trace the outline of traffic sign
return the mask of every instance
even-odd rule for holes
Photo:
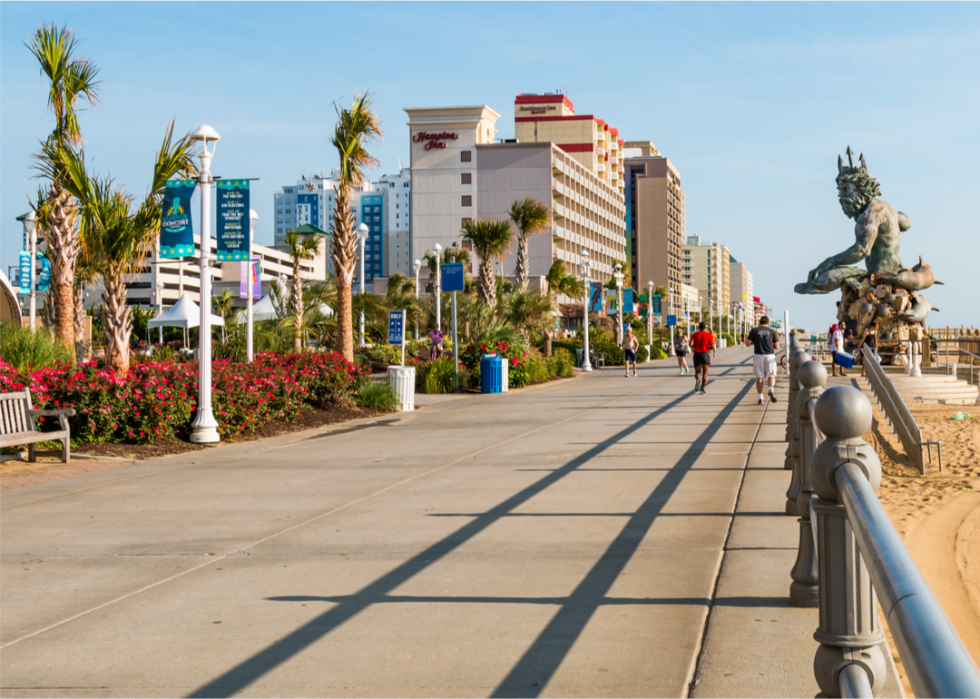
[[[464,291],[464,272],[462,263],[443,263],[441,267],[442,290],[445,292]]]
[[[393,310],[389,312],[389,345],[401,345],[401,365],[404,366],[405,360],[405,335],[404,331],[406,315],[406,310]]]
[[[677,316],[675,315],[667,315],[667,324],[666,322],[667,327],[677,326]]]

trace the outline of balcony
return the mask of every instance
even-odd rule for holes
[[[596,154],[601,157],[605,156],[606,152],[605,148],[601,147],[596,147]]]

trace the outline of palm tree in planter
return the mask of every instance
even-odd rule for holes
[[[223,321],[222,328],[222,344],[226,344],[226,329],[228,318],[232,311],[233,303],[234,298],[229,290],[225,289],[220,296],[214,299],[213,302],[216,314],[221,317]]]
[[[550,223],[550,212],[548,207],[531,197],[513,202],[509,216],[511,222],[517,231],[517,241],[516,286],[518,291],[526,291],[528,282],[529,274],[528,240],[530,236],[546,231]]]
[[[168,127],[155,161],[150,189],[141,203],[135,207],[133,197],[114,185],[111,177],[99,178],[88,173],[83,153],[66,146],[49,153],[50,168],[65,173],[64,187],[78,202],[81,239],[85,254],[103,280],[103,328],[107,366],[122,378],[129,371],[129,341],[132,330],[131,308],[127,304],[127,281],[141,270],[159,232],[162,202],[166,181],[174,176],[195,177],[197,172],[193,160],[193,142],[187,135],[174,142],[172,122]]]
[[[585,286],[581,278],[573,274],[569,274],[561,260],[555,260],[546,276],[548,287],[548,293],[556,308],[558,304],[558,294],[575,299],[581,299],[585,293]],[[541,328],[544,339],[543,350],[544,356],[550,356],[552,349],[552,336],[551,325]]]
[[[76,40],[71,30],[66,27],[59,28],[52,25],[37,27],[27,46],[40,65],[41,72],[49,79],[48,108],[55,116],[55,126],[36,158],[41,175],[49,181],[46,190],[40,193],[47,206],[38,207],[37,227],[46,246],[51,269],[51,289],[49,300],[53,307],[57,338],[67,347],[74,346],[75,320],[73,290],[76,259],[82,249],[76,203],[66,185],[67,173],[49,159],[63,148],[80,147],[82,140],[77,114],[80,100],[93,105],[99,100],[98,67],[87,59],[75,57]]]
[[[351,207],[352,189],[361,183],[366,169],[379,163],[366,149],[365,142],[381,138],[380,121],[374,110],[369,94],[365,92],[355,96],[350,110],[336,106],[338,120],[331,141],[339,156],[339,172],[336,201],[331,221],[332,242],[331,247],[337,290],[337,337],[336,348],[349,362],[354,360],[352,300],[352,281],[358,259],[357,249],[358,244]]]
[[[296,352],[302,352],[304,304],[303,299],[303,282],[300,274],[301,266],[301,261],[314,259],[320,253],[320,237],[317,233],[305,234],[295,229],[286,234],[285,242],[292,260],[292,278],[290,308],[290,313],[293,319],[294,329],[294,336],[293,345]]]
[[[555,307],[550,294],[539,290],[530,291],[515,291],[506,300],[501,303],[502,316],[518,330],[523,338],[525,343],[529,342],[531,330],[536,328],[541,329],[543,333],[549,332],[554,320],[552,313]]]
[[[468,220],[463,227],[462,238],[472,244],[473,251],[480,259],[478,293],[479,297],[489,309],[497,308],[496,279],[493,268],[493,260],[503,258],[510,247],[513,237],[513,231],[508,221],[482,220]]]

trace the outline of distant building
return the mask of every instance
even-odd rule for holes
[[[413,276],[410,233],[411,229],[411,169],[401,167],[399,162],[399,174],[385,175],[374,182],[374,189],[384,196],[384,217],[382,250],[385,263],[382,273],[374,276],[387,276],[396,271],[407,277]]]
[[[731,301],[733,305],[737,305],[746,310],[746,317],[751,318],[754,306],[753,301],[754,296],[753,277],[744,264],[737,261],[731,256],[730,261],[731,287]]]
[[[298,226],[308,223],[324,230],[330,231],[330,222],[335,206],[339,170],[334,167],[329,178],[324,177],[322,172],[312,176],[303,173],[300,180],[294,185],[283,186],[279,192],[274,195],[274,239],[276,245],[284,244],[286,234]],[[360,205],[362,193],[373,191],[373,183],[366,181],[352,193],[351,202],[352,214],[356,223],[361,221]]]
[[[712,315],[723,314],[730,308],[731,300],[730,261],[731,255],[726,246],[716,243],[701,243],[699,236],[687,236],[687,243],[682,247],[683,261],[683,282],[697,288],[706,312],[710,310]]]
[[[651,281],[657,286],[669,287],[675,308],[681,301],[679,287],[684,282],[681,251],[685,234],[685,203],[680,174],[669,160],[657,151],[651,142],[628,142],[623,152],[634,154],[625,161],[625,192],[627,251],[633,279],[641,287]]]

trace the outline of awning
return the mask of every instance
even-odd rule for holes
[[[147,324],[148,328],[161,327],[176,327],[188,329],[200,326],[201,308],[188,297],[186,293],[178,299],[177,303],[162,315],[150,320]],[[210,321],[212,326],[223,326],[225,321],[221,317],[211,313]]]

